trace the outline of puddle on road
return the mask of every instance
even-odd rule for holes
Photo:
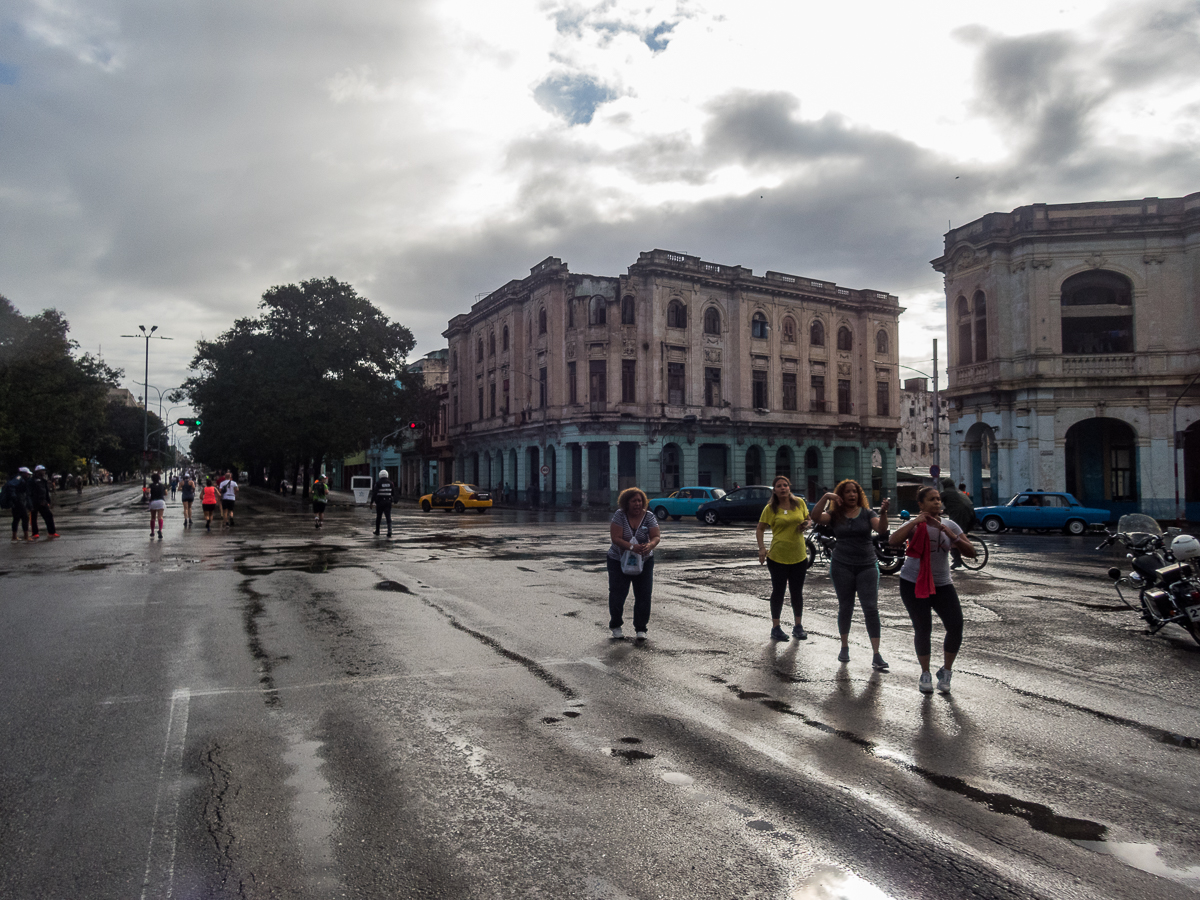
[[[790,900],[891,900],[890,896],[868,882],[851,873],[832,866],[818,867],[804,883],[793,890]]]
[[[395,592],[409,594],[413,593],[406,585],[392,580],[385,580],[375,584],[375,589],[380,591]]]
[[[622,759],[624,763],[631,765],[635,762],[654,759],[656,755],[635,749],[628,749],[608,748],[611,756]]]
[[[114,563],[91,563],[74,566],[72,571],[100,571],[108,568]]]
[[[289,737],[289,747],[283,754],[283,761],[293,769],[293,774],[285,780],[285,785],[293,790],[293,826],[300,845],[311,896],[340,896],[341,882],[337,875],[333,847],[333,830],[336,810],[331,799],[331,787],[322,774],[323,761],[319,754],[323,743],[293,735]]]
[[[1191,866],[1184,868],[1176,868],[1167,864],[1160,856],[1161,850],[1156,846],[1148,843],[1092,841],[1078,840],[1073,842],[1088,850],[1113,856],[1125,864],[1151,874],[1185,884],[1192,888],[1200,887],[1200,866]]]
[[[688,786],[693,784],[695,779],[691,776],[684,773],[671,771],[662,773],[660,777],[667,783],[678,786]]]

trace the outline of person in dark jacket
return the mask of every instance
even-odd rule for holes
[[[52,539],[60,537],[55,529],[54,518],[51,508],[52,486],[46,475],[45,466],[39,465],[34,468],[34,474],[30,484],[30,496],[31,500],[30,517],[32,528],[32,540],[37,540],[40,536],[38,526],[38,520],[39,514],[46,525],[48,539]]]
[[[30,483],[32,472],[26,467],[19,467],[17,475],[6,484],[5,488],[8,492],[11,504],[12,520],[12,540],[27,540],[29,529],[29,513],[31,506],[31,496]],[[21,539],[17,537],[18,523],[22,531]]]
[[[967,495],[957,490],[952,479],[943,477],[940,494],[944,514],[958,525],[965,532],[969,532],[977,525],[973,504]],[[962,556],[956,543],[951,551],[953,561],[951,569],[963,568]]]
[[[391,510],[394,491],[394,486],[389,477],[387,470],[380,470],[378,479],[372,488],[370,495],[370,504],[376,507],[376,520],[374,534],[379,536],[381,519],[386,517],[387,523],[387,536],[392,537]]]

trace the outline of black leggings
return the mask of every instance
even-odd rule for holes
[[[796,624],[800,623],[803,610],[803,587],[809,564],[808,560],[793,564],[787,564],[774,561],[768,557],[766,564],[770,574],[772,583],[772,593],[770,599],[771,619],[778,620],[782,612],[785,589],[790,591],[791,604]]]
[[[866,565],[851,565],[838,562],[835,558],[830,565],[830,576],[839,602],[838,625],[840,635],[848,634],[853,616],[856,594],[863,611],[866,628],[869,638],[878,639],[881,634],[881,625],[878,609],[878,594],[879,572],[877,562]]]
[[[33,534],[38,536],[38,515],[40,514],[47,528],[47,534],[55,534],[54,518],[51,509],[49,505],[37,506],[31,511],[30,516]]]
[[[23,534],[28,534],[29,514],[25,508],[14,505],[11,510],[12,516],[12,533],[15,538],[19,526],[21,527]]]
[[[924,599],[916,598],[916,583],[900,578],[900,594],[914,627],[914,647],[919,658],[931,656],[932,613],[936,612],[946,631],[943,648],[946,653],[957,654],[962,644],[964,623],[960,602],[956,590],[952,584],[938,586],[932,595]]]
[[[386,517],[388,533],[390,533],[392,529],[391,511],[392,505],[390,501],[384,502],[376,501],[376,521],[374,531],[377,535],[380,531],[381,520]]]

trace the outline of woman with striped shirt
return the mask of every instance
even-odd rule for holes
[[[611,545],[607,555],[609,590],[610,627],[614,641],[623,639],[623,613],[630,586],[634,592],[634,626],[637,642],[646,640],[651,607],[651,596],[653,581],[653,551],[660,541],[660,530],[658,520],[648,509],[647,495],[640,488],[630,487],[621,492],[618,498],[618,508],[610,522]],[[642,560],[641,573],[627,575],[622,566],[622,555],[631,550]]]

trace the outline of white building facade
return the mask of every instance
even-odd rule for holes
[[[1197,302],[1200,289],[1200,192],[1185,197],[1025,206],[1008,213],[993,213],[945,234],[945,253],[931,264],[945,276],[949,357],[947,399],[951,449],[950,468],[978,500],[985,495],[1000,503],[1022,489],[1071,491],[1083,504],[1110,509],[1114,516],[1138,510],[1166,520],[1176,518],[1176,465],[1181,503],[1188,503],[1193,521],[1200,517],[1200,392],[1185,390],[1200,368],[1200,331],[1197,327]]]

